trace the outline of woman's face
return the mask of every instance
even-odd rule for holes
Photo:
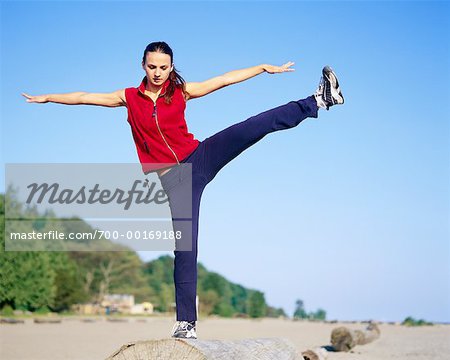
[[[168,78],[170,73],[173,69],[173,65],[171,63],[171,59],[169,55],[164,53],[156,52],[148,52],[146,55],[145,61],[142,65],[147,77],[148,82],[157,87],[162,86]]]

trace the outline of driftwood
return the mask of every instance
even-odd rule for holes
[[[85,318],[81,319],[81,322],[88,323],[93,323],[97,321],[96,319],[88,318]]]
[[[34,323],[40,324],[49,323],[61,323],[61,319],[55,318],[35,318],[33,319]]]
[[[126,318],[107,318],[107,321],[110,322],[120,322],[120,323],[124,322],[128,322],[130,321]]]
[[[139,341],[127,344],[123,346],[109,357],[105,360],[148,360],[152,359],[163,360],[231,360],[271,360],[275,359],[280,360],[300,360],[305,358],[299,355],[294,347],[288,340],[277,338],[263,338],[261,339],[250,339],[229,341],[215,340],[201,340],[169,339]],[[324,359],[319,357],[315,358],[311,357],[310,360],[315,359]]]
[[[323,360],[327,359],[327,353],[326,349],[322,348],[316,348],[314,351],[310,350],[309,350],[302,352],[302,356],[304,360]]]
[[[13,324],[24,324],[25,322],[25,321],[21,319],[9,318],[2,318],[1,320],[0,318],[0,323]]]
[[[379,338],[380,334],[380,331],[378,327],[375,323],[370,323],[365,330],[351,330],[345,327],[336,328],[332,331],[331,338],[331,343],[334,351],[349,351],[357,345],[363,345],[371,342]]]

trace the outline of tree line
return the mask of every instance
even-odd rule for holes
[[[55,228],[66,233],[94,232],[93,228],[81,220],[75,222],[64,219],[46,221],[46,217],[52,217],[50,213],[41,214],[33,208],[25,208],[9,193],[0,195],[0,309],[10,309],[37,312],[70,312],[72,305],[79,303],[100,303],[106,293],[134,294],[136,302],[148,301],[154,304],[154,310],[162,312],[172,311],[175,297],[173,278],[173,257],[166,255],[149,262],[143,262],[136,252],[122,248],[117,249],[118,245],[106,244],[109,248],[120,251],[89,251],[91,244],[88,240],[78,241],[76,247],[80,251],[5,251],[5,205],[8,201],[8,209],[12,209],[15,219],[30,218],[30,214],[35,216],[36,220],[19,222],[20,232],[41,231]],[[286,315],[283,309],[269,306],[266,302],[263,292],[247,288],[229,281],[218,273],[209,271],[199,262],[198,269],[199,314],[206,315],[214,314],[225,317],[240,316],[254,318],[268,316],[277,317]]]

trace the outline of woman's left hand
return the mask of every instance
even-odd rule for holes
[[[280,73],[287,72],[291,72],[296,70],[290,67],[296,63],[292,62],[288,62],[280,66],[276,66],[267,64],[263,65],[264,71],[270,74]]]

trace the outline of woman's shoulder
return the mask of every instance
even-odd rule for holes
[[[175,86],[176,89],[183,91],[185,90],[185,84],[183,84],[177,83]]]
[[[138,87],[128,87],[123,90],[127,93],[137,93],[138,91]]]
[[[184,100],[182,101],[186,101],[186,91],[185,84],[176,84],[175,89],[175,95],[176,93],[178,97],[179,96]]]

